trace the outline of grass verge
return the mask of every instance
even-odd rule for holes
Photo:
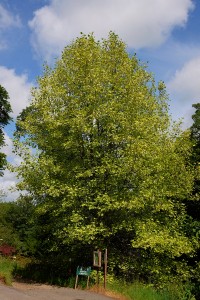
[[[95,284],[96,274],[94,271],[91,277],[90,285],[90,289],[94,291],[106,294],[110,296],[116,296],[116,298],[126,300],[124,299],[133,300],[195,300],[195,298],[192,294],[190,285],[173,284],[169,284],[161,290],[157,290],[151,285],[144,284],[140,282],[128,283],[118,280],[112,276],[108,276],[107,284],[107,288],[106,292],[101,288],[101,284],[98,288]],[[47,268],[42,265],[38,264],[31,263],[24,258],[18,259],[17,262],[7,258],[0,257],[0,276],[6,284],[12,284],[12,274],[19,278],[23,278],[25,280],[31,280],[37,282],[41,282],[56,285],[63,286],[67,286],[73,288],[75,283],[75,277],[73,276],[65,277],[67,276],[61,277],[61,272],[55,273],[56,272],[51,272],[51,268]],[[79,288],[86,288],[86,279],[81,280],[80,277],[79,284]]]
[[[127,299],[134,300],[195,300],[195,298],[191,293],[188,287],[186,286],[180,286],[173,284],[168,285],[166,288],[159,291],[152,287],[152,286],[144,284],[138,282],[130,284],[126,284],[122,282],[114,280],[113,282],[108,284],[108,290],[110,290],[118,293],[125,296]]]
[[[13,284],[12,283],[12,276],[13,270],[14,270],[16,266],[16,262],[13,260],[9,258],[1,257],[0,255],[0,280],[6,284],[9,285]]]
[[[15,276],[17,276],[17,270],[25,268],[25,267],[30,261],[30,259],[28,258],[20,257],[20,256],[15,259],[9,258],[11,257],[6,257],[0,256],[0,280],[7,285],[12,285],[12,282]]]

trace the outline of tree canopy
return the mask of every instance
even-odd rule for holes
[[[190,154],[189,132],[182,133],[179,128],[171,124],[168,109],[168,96],[163,82],[156,84],[153,76],[134,54],[131,58],[127,52],[125,44],[113,32],[108,38],[97,42],[93,35],[82,35],[65,48],[60,59],[56,63],[54,69],[46,65],[43,76],[38,79],[38,86],[32,92],[32,102],[18,117],[15,138],[16,151],[22,156],[23,162],[16,169],[22,181],[18,184],[19,189],[28,191],[36,202],[38,215],[49,215],[48,220],[52,220],[51,233],[58,242],[50,247],[55,250],[60,244],[65,245],[77,243],[90,244],[94,247],[110,247],[114,253],[129,254],[138,248],[143,253],[151,253],[160,255],[160,265],[164,256],[169,258],[180,257],[183,253],[193,253],[193,242],[187,238],[184,232],[185,209],[182,200],[191,193],[193,181],[193,173],[187,161]],[[125,241],[126,247],[121,246]]]
[[[10,114],[12,111],[11,106],[9,102],[9,96],[5,88],[0,85],[0,146],[1,148],[4,144],[4,137],[3,128],[8,124],[11,119]],[[6,156],[4,153],[0,153],[0,176],[2,176],[2,170],[4,169],[6,162]]]
[[[192,105],[195,109],[195,113],[192,115],[193,123],[191,127],[191,137],[195,143],[194,148],[193,146],[194,151],[193,152],[194,160],[196,160],[197,164],[200,160],[200,103],[197,103]]]

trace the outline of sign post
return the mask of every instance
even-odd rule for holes
[[[107,248],[105,249],[104,258],[104,288],[106,291],[106,285],[107,271],[107,259],[108,255],[107,252]]]
[[[86,268],[80,267],[78,266],[76,271],[76,275],[75,290],[77,287],[78,281],[78,277],[79,275],[83,276],[87,276],[87,289],[89,285],[89,277],[91,273],[91,267]]]
[[[99,287],[99,271],[101,267],[102,263],[102,252],[99,250],[93,252],[93,266],[98,268],[97,271],[97,284]],[[104,257],[103,261],[104,265],[104,289],[106,289],[106,285],[107,271],[107,265],[108,259],[107,248],[106,248],[104,253]]]

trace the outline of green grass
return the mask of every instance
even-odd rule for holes
[[[180,286],[176,285],[170,285],[164,289],[159,291],[155,289],[151,286],[140,283],[126,284],[119,281],[114,280],[112,283],[108,284],[108,289],[119,293],[123,295],[128,299],[135,300],[195,300],[195,299],[187,288],[185,287]]]
[[[1,257],[0,255],[0,277],[2,281],[4,281],[7,285],[11,285],[12,284],[12,280],[13,276],[12,277],[13,270],[14,270],[16,266],[16,262],[9,258]]]
[[[161,290],[156,290],[153,286],[137,282],[130,284],[124,282],[116,279],[112,276],[108,276],[107,289],[122,295],[127,299],[134,300],[195,300],[195,297],[191,295],[190,286],[184,286],[180,284],[170,284]],[[11,285],[13,278],[13,274],[17,276],[24,275],[21,277],[28,279],[30,274],[32,275],[32,279],[39,282],[37,276],[36,277],[38,271],[41,276],[41,268],[37,269],[32,268],[28,268],[29,264],[29,260],[23,258],[19,258],[15,261],[11,259],[0,256],[0,277],[7,285]],[[55,284],[57,285],[74,287],[75,277],[72,276],[67,279],[69,280],[64,279],[64,283],[61,278],[54,279],[50,284]],[[85,286],[85,282],[79,282],[83,289]],[[45,277],[45,282],[48,282],[46,273],[44,271]],[[90,282],[94,281],[92,277]]]
[[[12,285],[12,282],[15,276],[18,276],[18,270],[23,270],[30,261],[30,258],[23,257],[19,256],[18,257],[14,259],[7,257],[1,256],[0,254],[0,280],[4,282],[4,283],[8,285]]]

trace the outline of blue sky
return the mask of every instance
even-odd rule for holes
[[[36,77],[42,75],[42,66],[45,60],[52,65],[59,56],[64,46],[68,44],[82,32],[87,33],[93,32],[97,38],[106,37],[110,30],[115,31],[126,43],[130,54],[135,52],[140,60],[148,63],[148,70],[154,73],[156,80],[163,80],[166,84],[170,100],[170,110],[173,119],[183,118],[183,126],[187,129],[191,124],[192,104],[200,101],[200,0],[194,0],[83,0],[0,0],[0,84],[6,88],[10,96],[14,119],[30,102],[30,88],[36,84]],[[2,148],[8,156],[8,160],[16,163],[20,160],[12,154],[12,135],[14,128],[14,122],[5,128],[6,146]],[[0,178],[0,188],[8,191],[9,186],[14,186],[16,181],[15,175],[6,170],[4,177]],[[8,193],[8,200],[15,199],[18,193]]]

